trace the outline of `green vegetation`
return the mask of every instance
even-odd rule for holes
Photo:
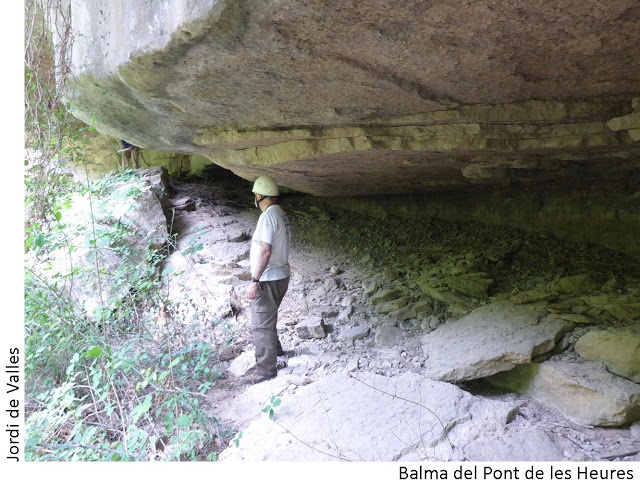
[[[88,179],[81,182],[68,175],[69,167],[86,168],[84,135],[94,130],[73,120],[64,101],[68,54],[72,40],[69,18],[61,0],[32,0],[25,3],[26,44],[25,49],[25,234],[25,346],[26,420],[25,459],[36,461],[70,461],[214,460],[238,432],[226,429],[203,412],[205,395],[220,376],[210,344],[183,335],[179,305],[169,300],[165,287],[171,273],[163,269],[163,258],[173,247],[165,224],[163,245],[151,241],[150,231],[132,216],[149,185],[134,171],[112,174],[98,181]],[[64,39],[54,39],[45,26],[52,14],[63,27]],[[199,249],[194,247],[188,256],[193,257]]]
[[[277,397],[273,394],[270,398],[269,402],[262,410],[263,413],[267,414],[270,420],[274,420],[275,412],[275,408],[279,406],[281,403],[281,398]]]
[[[142,180],[133,173],[124,173],[85,185],[69,185],[68,190],[50,195],[54,215],[46,222],[36,222],[26,227],[25,304],[25,335],[27,414],[26,460],[147,460],[158,458],[165,460],[214,460],[236,431],[223,431],[219,423],[203,414],[203,397],[221,375],[215,367],[210,344],[196,340],[189,342],[179,332],[180,314],[168,299],[162,285],[162,252],[147,245],[143,251],[131,243],[130,235],[138,229],[132,221],[122,217],[113,221],[109,211],[119,206],[130,207],[144,189]],[[79,199],[92,201],[93,212],[87,219],[67,217]],[[80,287],[94,289],[95,306],[87,305],[92,299],[80,291]],[[32,191],[31,181],[26,181],[27,194]],[[117,187],[124,179],[128,184]],[[113,225],[107,230],[105,221]]]

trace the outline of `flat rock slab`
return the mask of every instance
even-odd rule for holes
[[[496,439],[508,428],[512,443],[518,443],[518,457],[541,460],[563,460],[562,451],[554,447],[546,447],[550,441],[541,439],[540,434],[522,433],[508,425],[516,411],[513,405],[474,396],[450,384],[431,380],[415,373],[409,373],[396,377],[387,377],[366,373],[352,374],[334,374],[298,389],[295,394],[283,396],[281,404],[274,409],[274,421],[259,412],[285,384],[274,380],[250,387],[236,399],[240,402],[249,400],[254,403],[256,417],[242,432],[238,446],[232,445],[221,454],[220,461],[422,461],[479,460],[486,459],[487,436]],[[497,449],[499,457],[491,455],[492,460],[513,460],[513,449],[507,445]]]
[[[362,339],[368,336],[370,332],[370,326],[367,324],[363,324],[358,326],[350,328],[345,329],[339,334],[338,339],[341,341],[349,342],[353,344],[356,340]]]
[[[532,430],[517,428],[509,430],[500,431],[498,436],[493,432],[489,432],[471,443],[465,450],[468,455],[472,457],[474,461],[493,461],[495,457],[505,457],[509,462],[520,461],[556,461],[565,455],[563,450],[546,431],[537,429]],[[535,443],[535,447],[530,446]]]
[[[530,362],[533,357],[551,350],[565,333],[573,329],[575,323],[558,319],[545,313],[541,304],[516,305],[504,302],[497,302],[477,309],[456,321],[448,322],[423,338],[423,351],[426,357],[424,374],[432,379],[451,382],[471,380],[489,376],[512,368],[519,364]]]

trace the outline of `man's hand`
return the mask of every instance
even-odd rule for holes
[[[252,274],[252,278],[259,279],[267,266],[272,252],[272,246],[265,242],[261,241],[255,264],[255,268],[251,268]],[[246,297],[250,300],[257,298],[257,293],[260,287],[258,282],[251,282],[246,293]]]
[[[254,300],[257,296],[258,291],[259,287],[259,283],[257,282],[251,282],[248,287],[246,293],[246,298],[250,300]]]

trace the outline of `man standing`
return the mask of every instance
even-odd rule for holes
[[[288,261],[291,238],[290,225],[286,214],[278,204],[279,189],[275,180],[267,176],[261,176],[255,182],[252,190],[255,198],[255,205],[262,211],[252,238],[250,255],[251,273],[251,281],[245,294],[251,302],[251,320],[256,359],[256,372],[243,378],[243,382],[252,384],[261,382],[275,377],[277,373],[277,356],[283,353],[276,327],[279,307],[288,288],[290,276],[290,269]]]
[[[122,169],[123,171],[130,167],[131,167],[132,159],[136,169],[140,168],[139,167],[139,148],[136,146],[124,140],[120,140],[123,149],[117,152],[122,152]]]

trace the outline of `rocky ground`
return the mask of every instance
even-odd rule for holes
[[[207,184],[202,181],[172,181],[172,231],[178,234],[175,251],[166,264],[174,273],[168,289],[175,301],[188,302],[173,310],[182,313],[185,337],[208,340],[216,349],[222,377],[208,396],[209,414],[218,420],[230,444],[222,459],[297,460],[408,460],[414,459],[640,461],[640,426],[612,427],[581,426],[526,396],[499,390],[484,379],[470,379],[446,385],[451,401],[470,404],[464,410],[495,408],[501,426],[463,425],[459,416],[443,426],[452,438],[476,437],[461,453],[442,452],[443,439],[424,446],[429,452],[415,453],[404,438],[394,435],[382,442],[400,441],[395,450],[361,449],[359,443],[348,444],[355,437],[383,435],[384,424],[403,419],[384,417],[367,431],[378,409],[401,408],[398,397],[409,396],[416,387],[435,386],[427,377],[422,337],[474,309],[503,298],[521,295],[568,276],[595,272],[612,285],[636,289],[640,275],[640,262],[599,247],[563,242],[550,237],[526,234],[512,229],[428,219],[381,218],[354,212],[305,195],[284,195],[280,202],[289,214],[293,232],[291,286],[279,313],[279,335],[287,354],[281,361],[283,368],[276,379],[254,386],[243,385],[238,378],[252,366],[252,348],[249,323],[249,302],[243,297],[248,273],[249,238],[259,215],[253,204],[248,183],[234,179]],[[308,397],[321,389],[329,396],[343,396],[342,401],[327,405],[337,411],[345,401],[354,401],[343,413],[344,422],[333,421],[316,439],[303,437],[290,427],[307,419],[318,425],[329,415],[326,408],[317,416],[318,401]],[[576,330],[562,348],[552,351],[559,355],[573,353],[572,344],[586,326],[613,324],[616,319],[610,313],[592,311],[587,320],[574,317]],[[274,409],[281,441],[263,449],[256,445],[275,435],[273,421],[263,420],[263,407],[276,395],[291,409]],[[364,389],[357,391],[366,403],[346,394],[355,382],[378,387],[379,407]],[[333,446],[318,453],[319,445],[331,434]],[[397,292],[394,299],[374,300],[383,292]],[[349,433],[349,422],[357,423],[358,432]],[[243,446],[235,448],[233,438]]]

